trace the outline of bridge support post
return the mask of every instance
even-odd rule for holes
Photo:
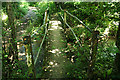
[[[64,29],[66,33],[66,26],[65,28],[66,23],[65,25],[66,21],[66,10],[64,10]]]
[[[45,12],[45,17],[46,15],[45,20],[46,21],[44,21],[46,25],[47,21],[47,9]]]
[[[29,36],[26,36],[23,38],[26,50],[25,51],[27,59],[28,71],[28,76],[34,78],[36,78],[35,70],[34,63],[33,55],[32,50],[31,38],[30,34]]]
[[[93,69],[95,64],[97,51],[98,39],[97,35],[98,36],[99,35],[99,31],[93,31],[92,34],[92,38],[91,49],[90,56],[90,60],[87,73],[89,79],[91,80],[93,77]]]

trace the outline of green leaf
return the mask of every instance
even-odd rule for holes
[[[22,72],[21,69],[18,69],[17,72]]]
[[[110,75],[112,72],[112,68],[107,71],[107,75]]]
[[[68,71],[67,75],[71,74],[69,73]]]
[[[5,58],[9,57],[7,56],[9,55],[4,55]]]
[[[48,37],[45,38],[48,39]]]
[[[2,50],[0,50],[0,55],[2,52]]]

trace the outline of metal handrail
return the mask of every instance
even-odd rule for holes
[[[47,32],[47,28],[48,22],[45,27],[45,33],[42,41],[39,48],[36,58],[34,64],[35,66],[36,63],[41,50],[41,48],[45,39]]]
[[[39,27],[37,31],[35,32],[33,32],[35,33],[30,36],[33,37],[42,27],[46,25],[45,23],[46,15],[47,17],[46,12],[45,10],[45,15],[43,25]],[[50,8],[48,7],[46,10],[48,10]]]
[[[33,32],[35,33],[30,36],[33,37],[42,27],[46,25],[47,24],[43,24],[41,27],[40,26],[36,32]]]
[[[36,57],[34,64],[35,65],[39,56],[43,43],[45,40],[45,39],[47,32],[47,28],[48,22],[46,24],[44,23],[45,27],[45,33],[41,43]],[[47,18],[48,21],[49,16],[48,14],[48,18],[47,16],[47,13],[45,12],[44,22],[45,22],[46,18]]]
[[[92,33],[92,30],[87,26],[79,19],[78,18],[67,11],[64,11],[72,17],[76,19],[83,25]],[[64,10],[60,7],[62,6],[59,6],[60,10],[62,10],[62,11]]]
[[[72,29],[67,23],[66,21],[65,24],[69,27],[73,34],[79,45],[81,48],[81,44],[78,39],[75,33]],[[61,15],[60,13],[60,15],[64,22],[64,19]]]

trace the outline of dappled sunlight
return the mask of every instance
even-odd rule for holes
[[[26,22],[22,23],[18,24],[20,25],[24,25],[28,23]]]
[[[50,65],[45,68],[45,71],[54,72],[53,68],[58,67],[59,67],[57,62],[53,61],[50,61],[49,64]]]
[[[29,10],[35,10],[36,11],[37,10],[36,7],[29,7]]]
[[[119,49],[120,43],[120,26],[119,17],[120,19],[118,8],[119,10],[119,4],[110,2],[106,3],[87,3],[75,2],[81,0],[73,0],[76,1],[72,3],[68,2],[67,3],[50,1],[46,0],[43,0],[39,2],[34,2],[32,3],[25,0],[21,0],[23,1],[12,3],[3,3],[1,6],[3,7],[1,11],[2,27],[2,45],[0,53],[4,54],[0,56],[1,60],[3,64],[2,77],[5,80],[8,78],[35,78],[48,79],[46,80],[53,79],[60,79],[60,80],[68,78],[68,80],[76,79],[83,80],[98,80],[107,79],[111,80],[116,78],[120,79],[119,74],[120,76],[120,47]]]
[[[56,30],[54,29],[58,30],[56,29],[62,29],[62,28],[57,26],[53,26],[49,29],[47,30]]]
[[[59,49],[52,49],[54,50],[51,50],[48,52],[55,53],[59,52]]]
[[[49,36],[48,47],[49,45],[48,50],[48,52],[50,56],[48,57],[50,58],[48,64],[47,69],[46,67],[46,71],[51,72],[49,74],[50,76],[48,77],[55,78],[63,78],[65,74],[65,70],[64,65],[65,65],[67,61],[66,62],[67,58],[65,57],[64,56],[64,47],[65,47],[64,43],[66,43],[61,39],[63,39],[63,35],[62,37],[61,32],[63,29],[61,26],[61,22],[56,20],[53,20],[49,22],[50,24],[49,28],[48,26]]]
[[[9,17],[5,14],[2,15],[2,20],[5,20]]]
[[[47,29],[49,30],[53,30],[62,29],[62,27],[58,26],[62,23],[60,21],[54,20],[56,21],[51,21],[48,23],[52,24],[51,28]]]
[[[55,30],[53,29],[47,29],[50,30]]]
[[[109,33],[109,28],[106,28],[104,32],[105,35],[108,35]]]
[[[21,3],[20,7],[24,7],[23,3],[22,5]]]
[[[49,64],[51,67],[55,67],[59,65],[58,64],[55,60],[52,62],[53,61],[49,62]],[[49,66],[48,65],[48,67],[49,67]]]
[[[59,26],[53,26],[50,28],[55,29],[59,28],[57,27]]]
[[[55,42],[57,40],[51,40],[51,42]]]
[[[24,53],[18,53],[19,56],[24,56],[26,54]]]
[[[27,31],[23,30],[21,31],[19,31],[23,33]]]
[[[56,20],[54,21],[50,21],[50,24],[58,26],[56,25],[61,24],[61,22]]]
[[[49,62],[50,65],[53,65],[53,62]]]
[[[55,54],[54,57],[59,56],[61,55],[59,54],[63,53],[58,49],[54,49],[47,52],[49,52]]]

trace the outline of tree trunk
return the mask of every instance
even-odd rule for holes
[[[115,66],[117,70],[118,73],[120,73],[120,52],[118,52],[117,54],[116,52],[115,61]],[[119,50],[120,50],[120,22],[119,20],[118,32],[117,30],[116,41],[116,45]],[[120,14],[119,17],[120,19]]]
[[[9,25],[11,29],[11,46],[13,53],[10,54],[14,56],[13,57],[12,61],[17,60],[18,60],[18,55],[17,48],[16,35],[15,29],[16,31],[16,29],[14,25],[14,17],[13,4],[11,2],[7,2],[7,11],[9,23]]]
[[[88,75],[89,80],[92,80],[94,78],[93,73],[93,69],[95,65],[96,58],[97,52],[98,40],[97,36],[99,35],[99,31],[93,31],[92,36],[92,41],[91,48],[92,48],[90,57],[91,57],[89,64],[87,73]]]

